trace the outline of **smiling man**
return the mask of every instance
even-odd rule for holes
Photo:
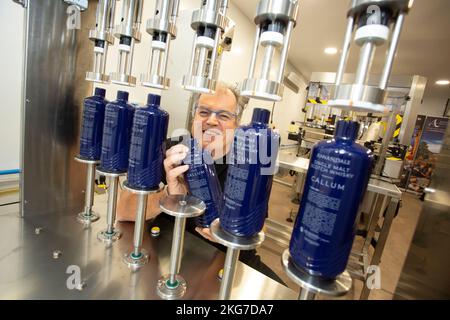
[[[214,163],[220,184],[224,188],[228,167],[225,160],[233,141],[235,129],[239,126],[240,120],[248,99],[240,97],[239,93],[235,87],[220,83],[213,95],[201,94],[193,111],[193,118],[191,130],[191,134],[197,141],[201,141],[202,148],[210,151],[215,163]],[[189,150],[185,145],[177,142],[168,141],[166,156],[164,163],[165,179],[166,188],[162,192],[148,196],[147,211],[147,220],[154,219],[153,223],[157,225],[159,219],[172,219],[166,215],[160,215],[159,199],[167,194],[171,195],[186,194],[190,191],[184,179],[184,174],[189,168],[188,164],[183,166],[182,162],[186,157]],[[122,221],[134,221],[136,212],[136,199],[134,195],[120,191],[117,212],[117,220]],[[279,282],[285,284],[272,270],[263,263],[255,250],[241,251],[239,260]],[[193,219],[187,219],[186,229],[195,235],[200,236],[212,245],[224,252],[227,248],[215,242],[208,228],[200,228],[196,227]]]

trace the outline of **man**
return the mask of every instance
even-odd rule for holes
[[[220,183],[223,190],[228,168],[225,158],[230,150],[234,135],[234,131],[238,126],[247,101],[241,97],[235,88],[224,84],[219,84],[214,95],[201,94],[194,110],[191,134],[197,141],[201,141],[202,148],[210,151],[213,158]],[[181,164],[189,150],[184,144],[177,144],[168,148],[164,162],[166,189],[160,193],[149,196],[147,206],[147,220],[152,219],[160,214],[159,199],[167,194],[171,195],[188,194],[188,188],[183,176],[190,166]],[[116,218],[120,221],[134,221],[136,210],[136,198],[128,193],[120,192]],[[280,278],[269,268],[260,261],[260,257],[256,255],[256,250],[241,251],[240,260],[277,281],[284,284]],[[226,248],[216,243],[208,228],[195,227],[192,219],[188,219],[187,230],[196,233],[224,252]]]

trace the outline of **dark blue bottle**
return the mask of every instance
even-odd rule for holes
[[[236,130],[231,153],[233,163],[229,165],[224,193],[224,203],[220,219],[221,225],[224,230],[236,236],[250,237],[258,233],[262,230],[268,210],[268,205],[276,163],[279,141],[279,135],[273,132],[268,126],[270,110],[255,108],[251,124],[246,126],[242,126]]]
[[[355,143],[359,128],[359,123],[351,121],[339,121],[336,127],[334,139],[318,143],[312,150],[310,165],[307,175],[299,212],[296,219],[290,243],[290,253],[296,266],[314,275],[329,279],[333,279],[345,270],[355,235],[355,221],[357,213],[368,183],[373,158],[371,151]]]
[[[128,104],[128,92],[122,91],[117,91],[117,100],[106,105],[105,112],[105,116],[103,134],[101,160],[101,170],[109,172],[120,173],[126,172],[128,167],[128,159],[132,125],[135,108]]]
[[[103,129],[104,121],[105,105],[109,102],[105,100],[105,89],[101,88],[95,88],[95,96],[84,98],[84,104],[80,143],[80,157],[87,160],[100,160],[101,152]]]
[[[194,139],[190,139],[190,151],[183,163],[189,165],[189,169],[185,174],[185,179],[188,185],[190,193],[204,202],[206,206],[206,210],[204,214],[196,218],[195,221],[196,225],[203,228],[208,228],[213,221],[218,218],[221,210],[222,202],[222,191],[213,160],[209,152],[200,148],[198,142]]]
[[[146,190],[151,190],[157,188],[161,181],[163,169],[163,162],[165,151],[165,141],[167,137],[169,118],[169,114],[160,107],[160,101],[161,97],[158,95],[149,94],[146,106],[136,111],[133,124],[131,143],[129,158],[128,181],[129,186],[135,189]]]

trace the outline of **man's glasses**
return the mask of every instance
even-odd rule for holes
[[[229,112],[230,111],[222,110],[214,111],[208,108],[201,106],[197,106],[195,110],[197,115],[201,117],[203,119],[208,119],[213,113],[219,121],[223,122],[227,122],[235,120],[237,118],[237,114]]]

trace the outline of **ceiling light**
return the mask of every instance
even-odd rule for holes
[[[327,47],[324,51],[326,54],[333,55],[337,53],[338,51],[337,49],[333,47],[329,47],[328,49]]]
[[[450,81],[448,80],[440,80],[435,82],[437,83],[435,84],[443,86],[448,85],[450,84]]]

